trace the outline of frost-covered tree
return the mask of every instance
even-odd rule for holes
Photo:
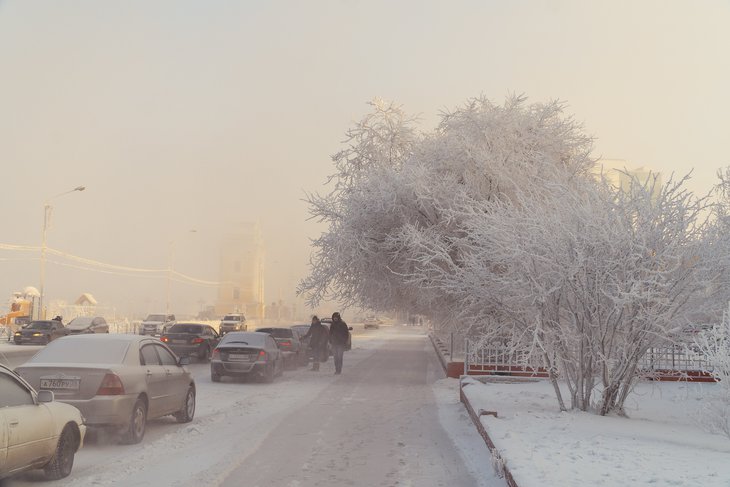
[[[329,224],[329,228],[315,241],[310,276],[299,286],[313,304],[326,297],[350,304],[356,304],[377,309],[402,309],[433,316],[443,323],[472,324],[455,304],[455,298],[433,283],[413,280],[431,246],[442,248],[458,263],[460,250],[452,243],[465,234],[456,209],[460,205],[483,201],[511,201],[524,187],[532,187],[539,193],[557,165],[565,170],[560,177],[586,177],[594,162],[590,157],[591,139],[583,134],[579,125],[563,113],[563,106],[558,102],[528,105],[523,97],[512,96],[500,107],[483,98],[475,98],[453,111],[442,114],[439,126],[431,133],[416,133],[414,119],[404,114],[400,107],[379,101],[373,102],[374,111],[348,133],[347,148],[334,156],[336,172],[331,179],[335,182],[332,192],[324,196],[309,195],[312,217]]]
[[[310,275],[299,287],[314,305],[324,297],[376,309],[402,309],[432,316],[438,323],[525,348],[549,370],[561,409],[569,408],[558,386],[559,378],[569,384],[569,407],[622,415],[624,402],[639,376],[638,363],[647,349],[670,340],[673,333],[690,319],[689,314],[707,294],[708,284],[715,282],[708,268],[708,233],[702,216],[703,204],[684,189],[684,180],[654,189],[653,182],[633,181],[628,191],[615,191],[592,174],[591,141],[557,102],[528,105],[523,97],[511,97],[500,107],[481,97],[445,114],[433,133],[417,133],[414,120],[393,104],[374,102],[374,111],[348,133],[347,148],[333,157],[337,170],[332,191],[324,196],[310,195],[311,215],[330,226],[315,242]]]

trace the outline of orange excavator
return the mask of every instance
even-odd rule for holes
[[[10,312],[5,315],[0,316],[0,325],[12,326],[13,325],[29,321],[31,317],[32,309],[32,301],[23,296],[22,293],[15,293],[10,304]]]

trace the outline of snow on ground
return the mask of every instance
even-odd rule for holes
[[[712,384],[650,382],[639,384],[634,395],[627,404],[630,418],[605,417],[583,412],[559,412],[552,387],[547,381],[523,383],[481,383],[472,378],[465,378],[464,390],[475,410],[484,409],[498,412],[498,418],[482,415],[481,420],[518,484],[523,487],[560,486],[681,486],[730,487],[730,440],[724,436],[707,433],[697,425],[702,404],[702,398],[716,386]]]

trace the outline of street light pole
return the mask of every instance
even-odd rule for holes
[[[40,275],[38,319],[42,319],[44,316],[43,305],[44,307],[44,294],[47,245],[47,232],[50,221],[52,206],[50,205],[50,201],[64,195],[78,191],[83,191],[87,188],[83,186],[77,186],[76,188],[53,196],[44,202],[44,215],[42,233],[41,255],[40,264]]]

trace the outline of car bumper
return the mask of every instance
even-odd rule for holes
[[[46,344],[46,336],[41,336],[39,337],[13,337],[16,344]]]
[[[86,400],[64,400],[62,401],[79,409],[85,421],[85,424],[90,426],[125,425],[129,423],[133,407],[138,397],[137,393],[128,395],[110,396],[99,396]]]
[[[263,374],[267,363],[259,362],[250,363],[242,362],[234,362],[212,361],[211,364],[211,372],[216,375],[223,376],[242,376],[252,374]]]
[[[167,343],[168,347],[179,357],[184,357],[192,355],[196,355],[200,353],[203,349],[200,344],[188,345],[171,345]]]

